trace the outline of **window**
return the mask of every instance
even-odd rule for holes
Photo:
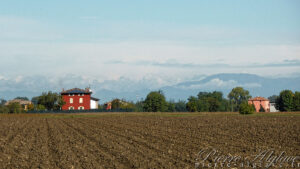
[[[84,108],[85,107],[81,106],[77,108],[80,110],[84,110]]]
[[[74,110],[74,108],[75,107],[71,106],[70,105],[69,110]]]
[[[83,103],[83,98],[79,98],[79,103]]]
[[[70,98],[70,103],[73,103],[73,98]]]

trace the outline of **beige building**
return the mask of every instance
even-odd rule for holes
[[[27,100],[17,99],[12,100],[8,101],[4,104],[7,105],[8,105],[12,103],[20,103],[18,104],[23,105],[21,106],[25,109],[23,110],[28,110],[28,105],[32,104],[32,102]]]

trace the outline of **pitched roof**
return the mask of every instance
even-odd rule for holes
[[[91,94],[92,93],[88,88],[84,90],[85,89],[74,88],[73,89],[65,90],[62,91],[61,94]]]
[[[249,101],[269,101],[269,100],[263,97],[257,97],[249,99]]]
[[[91,100],[99,101],[100,99],[92,97],[91,98],[90,96]]]
[[[14,99],[14,100],[7,101],[5,104],[5,105],[9,105],[11,103],[18,103],[22,105],[27,105],[32,104],[32,102],[27,100],[18,99]]]

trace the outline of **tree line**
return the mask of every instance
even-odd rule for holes
[[[248,104],[248,99],[251,98],[249,91],[241,87],[236,87],[231,90],[226,99],[221,91],[206,92],[199,92],[197,96],[190,96],[187,101],[181,100],[177,101],[171,100],[167,101],[163,91],[153,91],[148,94],[145,99],[136,102],[132,102],[116,98],[111,101],[111,108],[114,110],[127,110],[137,112],[228,112],[230,111],[235,112],[239,111],[243,114],[248,114],[254,112],[255,110],[253,106]],[[65,104],[60,94],[49,91],[42,93],[42,95],[32,98],[31,100],[33,104],[28,105],[28,110],[61,110],[61,106]],[[300,111],[300,92],[296,91],[295,93],[290,90],[282,90],[278,96],[276,95],[270,96],[268,99],[272,102],[276,102],[276,108],[281,111]],[[20,113],[24,112],[24,107],[18,103],[11,103],[5,106],[6,100],[0,99],[0,113]],[[104,104],[99,105],[99,109],[106,109],[106,105]],[[18,97],[14,99],[30,100],[26,97]],[[265,111],[262,108],[261,111]]]

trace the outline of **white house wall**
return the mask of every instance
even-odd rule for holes
[[[98,109],[98,101],[92,100],[90,100],[90,109]]]

